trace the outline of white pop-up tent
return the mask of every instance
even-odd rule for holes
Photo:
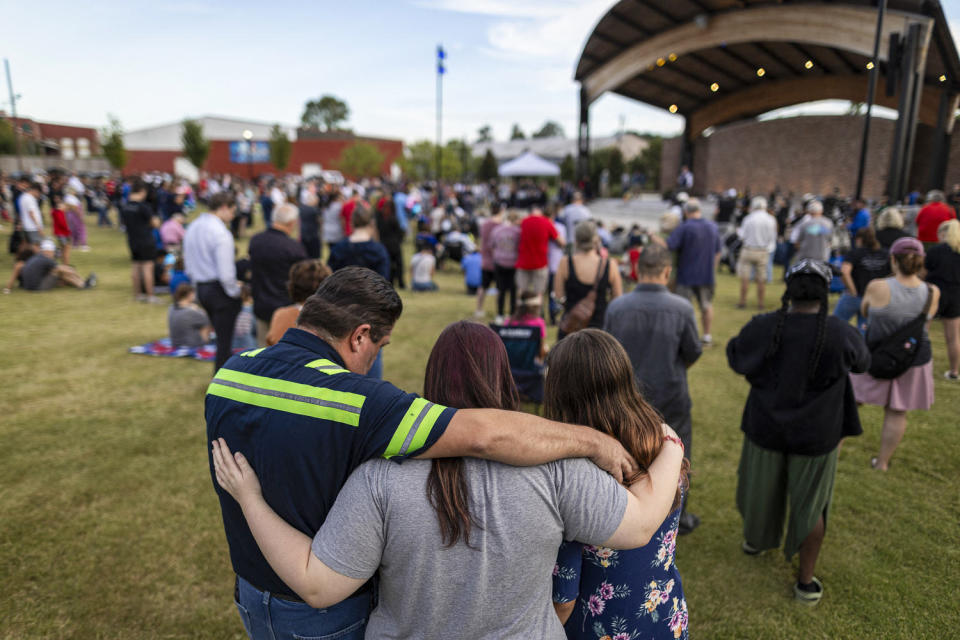
[[[516,176],[556,176],[560,174],[560,170],[557,165],[542,158],[534,153],[527,151],[518,157],[499,166],[499,175],[507,177]]]

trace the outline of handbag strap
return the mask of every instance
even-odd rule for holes
[[[600,257],[600,265],[599,263],[597,274],[591,290],[592,292],[596,292],[598,289],[600,281],[604,272],[607,261],[598,252],[598,257]]]
[[[928,295],[922,313],[925,319],[928,318],[929,311],[931,307],[932,303],[932,289],[929,284],[926,284]]]

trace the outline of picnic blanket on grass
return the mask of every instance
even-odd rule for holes
[[[207,361],[214,361],[216,354],[216,345],[211,343],[196,348],[188,347],[173,348],[170,339],[167,337],[143,345],[135,346],[129,348],[129,353],[167,357],[186,357],[198,360]],[[234,353],[241,351],[238,349],[234,349]]]

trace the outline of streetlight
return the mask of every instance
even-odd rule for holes
[[[253,149],[252,144],[253,132],[246,128],[242,133],[242,138],[246,141],[247,145],[248,168],[249,178],[252,182],[253,178]]]

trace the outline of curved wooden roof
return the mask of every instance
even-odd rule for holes
[[[869,0],[828,1],[813,0],[620,0],[600,19],[584,46],[575,74],[590,103],[609,91],[688,117],[690,135],[694,137],[708,127],[754,116],[778,108],[819,99],[864,100],[876,28],[877,4]],[[886,69],[890,32],[905,34],[908,24],[921,24],[926,54],[923,67],[925,84],[919,116],[921,122],[935,125],[941,93],[960,94],[960,60],[940,3],[935,0],[889,0],[879,58],[881,75]],[[878,85],[876,104],[896,108],[896,97],[887,97],[882,80]]]

